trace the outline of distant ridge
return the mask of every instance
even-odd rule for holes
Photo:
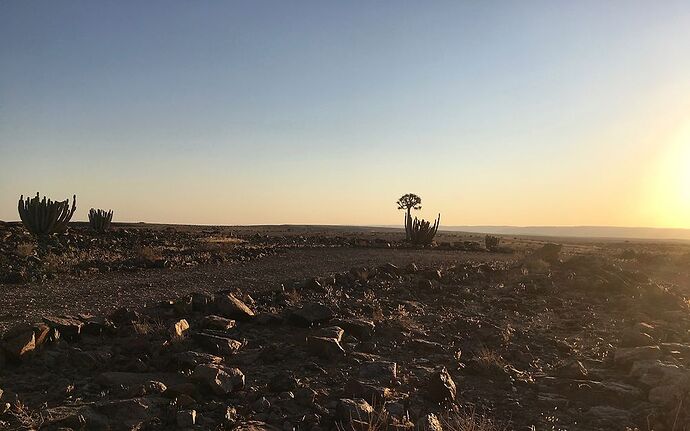
[[[637,239],[690,240],[690,229],[672,228],[623,227],[591,226],[530,226],[526,227],[506,226],[441,226],[440,230],[509,235],[544,236],[563,237],[596,238]]]

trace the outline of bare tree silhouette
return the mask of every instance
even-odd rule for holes
[[[406,240],[411,240],[410,235],[408,227],[407,229],[408,220],[411,220],[411,209],[417,210],[421,210],[421,198],[415,194],[409,193],[400,197],[397,202],[398,208],[400,210],[406,210],[405,224],[406,226]]]

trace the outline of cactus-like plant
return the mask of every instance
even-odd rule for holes
[[[68,199],[63,201],[53,201],[45,197],[41,200],[38,192],[34,198],[25,198],[21,194],[18,204],[18,210],[22,222],[28,231],[35,235],[46,235],[66,230],[68,223],[76,210],[76,196],[74,194],[71,209]]]
[[[495,236],[490,235],[486,235],[485,238],[485,246],[487,250],[493,250],[499,246],[500,242],[500,238]]]
[[[91,229],[97,232],[102,233],[106,232],[110,227],[112,220],[113,214],[113,210],[106,211],[101,209],[97,209],[91,208],[89,212],[89,222]]]
[[[432,243],[438,229],[440,222],[440,213],[432,225],[430,221],[420,220],[415,217],[413,221],[410,215],[406,214],[405,217],[405,225],[407,237],[408,237],[410,242],[416,245],[428,245]]]

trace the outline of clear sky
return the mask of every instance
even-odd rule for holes
[[[690,227],[690,3],[686,1],[517,1],[513,2],[447,1],[120,1],[0,1],[0,220],[17,220],[16,203],[20,194],[45,193],[56,199],[78,194],[77,219],[85,219],[89,207],[114,208],[116,220],[224,224],[295,223],[354,224],[393,224],[403,219],[394,202],[405,192],[418,193],[424,201],[420,215],[429,218],[441,211],[445,225],[598,225]]]

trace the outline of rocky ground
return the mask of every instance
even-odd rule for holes
[[[690,260],[685,244],[572,244],[562,247],[525,240],[505,240],[514,253],[468,252],[467,238],[434,249],[400,249],[393,236],[343,235],[339,232],[304,240],[310,248],[288,248],[240,263],[211,264],[122,272],[117,268],[95,274],[58,273],[42,283],[1,285],[23,298],[43,298],[35,292],[59,286],[97,286],[107,293],[157,280],[164,286],[153,295],[143,292],[140,303],[109,296],[108,306],[89,307],[89,300],[71,308],[40,308],[13,321],[6,310],[0,369],[0,429],[212,429],[316,429],[552,430],[689,430],[690,422],[690,316],[687,303]],[[290,243],[299,234],[261,239],[265,244]],[[252,246],[253,233],[234,233]],[[188,233],[192,239],[206,234]]]

